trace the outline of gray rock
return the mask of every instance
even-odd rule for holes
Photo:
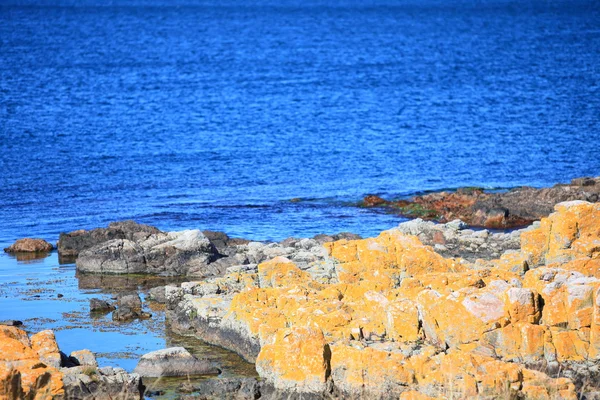
[[[81,252],[76,261],[77,268],[80,272],[89,273],[101,273],[124,274],[140,273],[157,274],[167,276],[194,274],[201,272],[206,269],[209,263],[217,259],[218,254],[215,248],[207,238],[199,230],[189,230],[187,231],[152,234],[137,241],[126,239],[117,239],[106,241]]]
[[[117,303],[119,308],[127,307],[134,311],[142,311],[142,302],[140,297],[136,292],[135,294],[121,295],[118,298]]]
[[[151,288],[149,291],[149,298],[152,300],[162,304],[166,302],[165,290],[165,286],[159,286],[157,287]]]
[[[84,230],[79,230],[68,233],[61,233],[59,239],[57,247],[60,255],[69,257],[76,256],[82,251],[111,240],[118,239],[126,239],[136,241],[149,236],[161,232],[156,228],[151,226],[140,224],[130,220],[128,221],[114,222],[109,224],[108,228],[99,228],[88,231]]]
[[[23,325],[23,322],[18,320],[1,320],[0,323],[0,325],[11,326],[19,326]]]
[[[61,368],[60,370],[63,375],[63,381],[65,392],[65,398],[69,399],[86,400],[108,399],[117,400],[123,400],[142,399],[145,388],[142,383],[141,377],[137,374],[129,374],[123,369],[110,367],[98,368],[91,366],[79,366],[70,368]]]
[[[184,347],[174,347],[148,353],[142,356],[134,371],[136,373],[143,377],[187,376],[192,375],[209,375],[218,374],[221,372],[205,360],[200,360],[193,356]]]
[[[85,349],[83,350],[75,351],[70,353],[69,359],[77,365],[81,366],[85,366],[98,367],[97,361],[94,355],[90,350]]]
[[[115,310],[115,307],[109,303],[107,301],[96,298],[92,298],[91,300],[90,298],[90,312],[99,313],[103,313],[101,312],[107,313],[111,311]]]

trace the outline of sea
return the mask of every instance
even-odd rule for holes
[[[500,191],[523,185],[542,187],[584,176],[600,176],[600,3],[596,0],[205,0],[0,0],[0,247],[5,247],[20,237],[40,237],[55,243],[60,232],[106,226],[110,221],[132,219],[166,230],[205,229],[223,231],[232,236],[264,241],[347,231],[370,237],[403,221],[396,214],[357,207],[364,194],[375,194],[392,199],[471,185]],[[148,324],[115,332],[110,318],[92,323],[85,316],[89,297],[114,295],[108,286],[87,286],[76,278],[73,264],[61,265],[54,253],[44,260],[26,261],[0,254],[0,319],[21,317],[30,331],[55,328],[62,349],[93,348],[103,361],[131,370],[141,353],[166,346],[164,335]]]

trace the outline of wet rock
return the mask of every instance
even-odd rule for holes
[[[114,306],[107,302],[107,301],[96,298],[92,298],[91,300],[90,298],[90,312],[97,313],[107,313],[112,311],[116,309]]]
[[[79,230],[67,233],[61,233],[59,239],[57,246],[60,256],[77,256],[80,252],[110,240],[119,239],[127,239],[135,242],[160,232],[157,228],[151,226],[140,224],[130,220],[110,223],[108,228],[99,228],[88,231],[84,230]]]
[[[524,226],[549,215],[556,204],[563,202],[577,200],[596,202],[600,200],[600,177],[595,178],[581,178],[575,179],[569,184],[558,184],[550,188],[539,189],[528,187],[519,187],[503,193],[489,193],[480,188],[463,188],[453,192],[441,192],[417,196],[410,200],[393,201],[373,201],[370,196],[365,197],[364,206],[386,206],[398,208],[401,214],[410,217],[418,217],[446,222],[455,219],[459,219],[472,226],[477,226],[489,228],[508,228]]]
[[[220,371],[205,360],[200,360],[193,356],[184,347],[173,347],[148,353],[142,356],[135,369],[134,372],[143,377],[189,376],[192,375],[209,375],[221,373]]]
[[[134,311],[138,311],[138,312],[142,310],[142,302],[140,296],[136,293],[134,294],[122,295],[118,296],[117,303],[119,308],[125,307],[129,308]]]
[[[10,246],[4,249],[5,252],[10,253],[45,253],[49,252],[53,250],[53,245],[42,239],[23,238],[25,239],[20,239]]]

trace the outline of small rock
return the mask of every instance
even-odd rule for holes
[[[71,353],[69,358],[77,364],[75,365],[83,366],[87,366],[98,367],[97,361],[94,355],[90,350],[85,349],[83,350],[75,351]]]
[[[49,252],[53,250],[53,245],[42,239],[25,238],[17,240],[14,244],[8,247],[3,250],[8,253],[27,252]]]
[[[192,375],[209,375],[221,373],[220,371],[205,360],[199,360],[182,347],[175,347],[154,351],[143,355],[140,360],[134,371],[136,373],[143,377],[185,376]]]
[[[62,298],[65,296],[63,294],[59,293],[58,295],[57,293],[57,298]]]
[[[141,311],[142,307],[142,302],[140,296],[136,293],[134,294],[118,296],[118,308],[125,307],[129,308],[134,311]]]
[[[94,298],[90,299],[90,312],[109,312],[115,310],[115,307],[106,301],[97,298]]]

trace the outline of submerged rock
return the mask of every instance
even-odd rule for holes
[[[10,253],[45,253],[49,252],[53,250],[53,245],[46,241],[42,239],[23,238],[18,240],[10,246],[4,249],[5,252]]]
[[[410,217],[417,217],[436,220],[443,222],[459,219],[472,226],[491,228],[508,228],[524,226],[549,215],[556,204],[567,201],[578,200],[596,202],[600,200],[600,177],[595,178],[580,178],[572,180],[570,184],[558,184],[550,188],[537,189],[530,187],[519,187],[503,193],[491,193],[479,188],[461,188],[454,192],[442,192],[416,196],[410,200],[386,201],[376,196],[369,195],[364,198],[363,205],[368,207],[389,206],[399,209],[401,214]]]
[[[207,361],[198,359],[190,354],[184,347],[174,347],[155,351],[143,355],[133,371],[143,377],[157,377],[180,376],[203,375],[209,375],[220,374],[219,370]]]
[[[237,352],[250,361],[256,361],[257,369],[265,384],[292,397],[338,398],[496,398],[503,395],[513,398],[575,398],[600,390],[600,239],[600,203],[569,202],[556,205],[555,212],[532,228],[519,233],[521,248],[487,261],[444,258],[413,235],[432,229],[431,235],[420,235],[427,240],[441,239],[428,224],[421,230],[422,221],[384,232],[375,238],[324,243],[327,254],[310,268],[301,267],[289,257],[279,256],[248,269],[231,268],[226,276],[166,289],[169,325],[176,330],[191,331],[204,340]],[[452,229],[458,237],[449,242],[462,246],[475,237],[490,245],[505,240],[487,232],[466,232],[458,222],[441,228],[444,238]]]

